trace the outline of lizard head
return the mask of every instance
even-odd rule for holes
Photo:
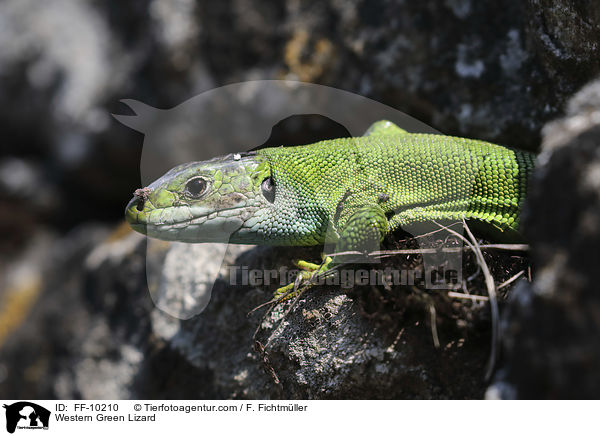
[[[246,242],[235,237],[239,233],[243,233],[257,224],[256,211],[266,211],[275,200],[275,187],[267,160],[255,153],[228,155],[201,162],[192,162],[175,167],[147,187],[136,190],[125,211],[126,219],[133,229],[139,232],[159,239],[189,242]]]

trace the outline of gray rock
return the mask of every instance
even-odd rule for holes
[[[316,80],[349,89],[385,102],[430,124],[442,132],[493,140],[510,145],[533,149],[537,148],[541,126],[561,112],[569,96],[600,72],[600,61],[596,55],[600,42],[600,21],[596,5],[567,0],[558,2],[531,0],[527,2],[500,1],[492,4],[474,1],[371,2],[357,0],[350,2],[332,2],[315,7],[305,3],[288,7],[289,20],[296,26],[286,45],[286,65],[290,72],[305,80]],[[309,75],[304,67],[314,65],[321,58],[308,55],[326,43],[331,44],[331,55],[325,57],[316,73]],[[336,17],[336,31],[331,33],[328,16]],[[306,60],[293,61],[296,53]],[[311,38],[303,38],[301,32],[306,32]]]
[[[416,310],[392,326],[380,327],[366,316],[360,303],[334,288],[314,288],[290,308],[290,302],[276,306],[273,311],[253,310],[270,298],[269,287],[265,289],[223,283],[214,291],[212,301],[201,315],[181,324],[181,330],[173,337],[172,344],[191,365],[213,375],[215,391],[227,398],[316,399],[373,398],[468,398],[482,395],[484,385],[483,372],[487,350],[479,347],[478,339],[465,343],[460,334],[444,327],[445,349],[437,351],[433,346],[430,329],[422,320],[423,312]],[[252,269],[271,270],[299,255],[297,249],[256,248],[242,254],[235,263]]]
[[[543,149],[539,159],[540,164],[528,200],[528,212],[525,218],[526,230],[533,248],[534,280],[530,285],[523,284],[515,289],[510,307],[504,320],[504,345],[507,358],[492,389],[502,398],[598,398],[600,393],[600,297],[595,273],[600,263],[600,79],[586,86],[570,100],[566,117],[548,124],[544,129]]]
[[[291,302],[279,305],[271,311],[258,307],[269,300],[279,281],[263,286],[244,285],[240,273],[242,265],[251,269],[274,270],[291,263],[292,257],[317,258],[319,250],[231,246],[221,262],[205,263],[201,259],[214,255],[214,247],[208,245],[158,245],[147,250],[144,237],[120,230],[108,236],[106,230],[86,226],[46,247],[38,255],[51,260],[42,270],[44,281],[24,323],[7,335],[0,349],[0,393],[9,398],[36,397],[98,399],[119,398],[468,398],[481,397],[485,385],[483,375],[489,337],[488,328],[463,318],[464,329],[445,311],[451,309],[439,303],[437,322],[442,348],[435,349],[427,313],[420,304],[412,304],[410,293],[398,310],[382,309],[383,318],[365,314],[365,304],[333,287],[315,288],[290,309]],[[181,308],[181,299],[201,304],[188,306],[199,313],[187,320],[172,316],[153,301],[146,282],[153,279],[150,270],[158,271],[158,282],[167,298],[166,309]],[[171,255],[180,257],[184,265],[164,261]],[[206,286],[212,277],[210,302],[206,302]],[[472,319],[479,311],[470,309]]]

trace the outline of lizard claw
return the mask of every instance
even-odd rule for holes
[[[300,270],[294,282],[277,289],[274,294],[274,298],[278,301],[283,301],[296,296],[300,294],[299,289],[302,286],[307,289],[313,286],[316,279],[322,274],[328,271],[333,260],[331,257],[323,255],[323,262],[319,264],[314,263],[301,260],[294,260],[293,262]]]

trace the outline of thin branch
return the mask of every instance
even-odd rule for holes
[[[449,291],[447,295],[454,298],[469,299],[475,301],[489,301],[489,297],[480,295],[474,295],[457,292]]]
[[[525,274],[525,270],[523,270],[521,271],[499,285],[497,287],[498,290],[503,288],[507,286]]]
[[[435,307],[433,304],[429,304],[430,320],[432,337],[435,349],[439,349],[440,347],[440,343],[437,329],[436,312]]]
[[[393,255],[422,254],[430,254],[442,252],[445,253],[457,253],[463,251],[468,251],[471,247],[445,247],[441,248],[428,248],[410,249],[388,250],[380,250],[371,252],[366,254],[368,257],[385,257]],[[481,249],[490,249],[512,251],[528,251],[530,247],[526,244],[485,244],[478,247]],[[328,254],[327,256],[365,255],[365,253],[358,251],[346,251]]]

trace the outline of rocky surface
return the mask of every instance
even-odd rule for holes
[[[297,255],[318,255],[318,250],[230,246],[226,254],[201,245],[163,244],[146,249],[146,239],[122,227],[112,234],[100,227],[86,226],[59,240],[44,252],[61,255],[38,269],[44,278],[33,304],[4,306],[0,317],[20,310],[24,321],[5,337],[0,352],[0,391],[8,398],[72,398],[95,399],[126,398],[267,398],[271,399],[382,398],[481,398],[485,387],[484,372],[489,350],[489,328],[486,305],[468,305],[469,320],[440,303],[436,327],[441,345],[436,349],[428,306],[421,305],[414,293],[404,289],[401,294],[411,296],[401,304],[386,296],[387,306],[401,306],[368,314],[365,303],[332,287],[318,287],[294,304],[286,302],[271,310],[261,306],[270,299],[279,279],[268,286],[252,286],[244,283],[239,268],[275,270]],[[189,260],[174,268],[166,259],[174,255]],[[223,259],[206,262],[202,254]],[[435,298],[420,296],[430,303]],[[213,282],[202,278],[211,275]]]
[[[565,117],[546,126],[539,168],[530,195],[525,227],[533,248],[532,257],[534,264],[535,278],[532,284],[522,284],[514,291],[512,303],[504,319],[504,341],[506,361],[488,395],[507,398],[598,398],[600,391],[600,294],[595,273],[600,261],[600,80],[586,86],[569,101]]]

